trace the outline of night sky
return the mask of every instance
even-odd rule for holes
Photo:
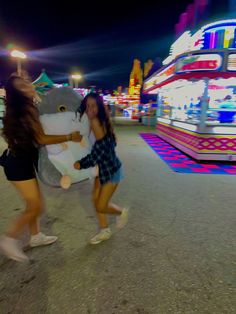
[[[0,65],[1,69],[0,80],[3,82],[9,74],[15,70],[15,63],[6,54],[5,47],[10,43],[16,44],[27,52],[29,58],[24,65],[34,79],[38,76],[43,68],[55,82],[68,82],[68,74],[75,69],[83,73],[84,79],[80,86],[95,85],[102,88],[115,88],[119,85],[128,86],[129,75],[134,57],[143,62],[150,58],[154,60],[158,58],[164,59],[167,55],[170,45],[174,40],[174,27],[178,20],[180,14],[184,11],[191,0],[178,0],[174,1],[166,0],[144,1],[142,6],[136,1],[111,1],[109,5],[102,1],[32,1],[17,1],[3,0],[0,7],[0,34],[1,56]]]

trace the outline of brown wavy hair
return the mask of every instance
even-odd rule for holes
[[[34,101],[32,97],[28,97],[23,93],[15,87],[14,83],[16,79],[25,80],[21,77],[16,75],[12,75],[8,80],[5,87],[6,93],[6,110],[5,115],[3,119],[3,136],[8,144],[9,148],[14,152],[23,151],[28,151],[34,147],[37,142],[37,126],[39,123],[39,115],[38,110],[34,104]]]
[[[107,111],[106,111],[104,103],[102,98],[99,94],[91,92],[92,93],[87,94],[83,100],[79,108],[80,117],[80,119],[86,110],[87,102],[88,98],[92,98],[96,101],[98,108],[98,119],[102,125],[104,125],[108,135],[116,142],[116,138],[112,124],[110,120],[110,118]]]

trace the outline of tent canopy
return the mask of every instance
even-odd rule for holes
[[[41,93],[45,93],[46,92],[54,87],[54,83],[53,82],[48,76],[45,71],[46,70],[42,70],[41,74],[40,75],[32,84],[35,86],[36,90],[37,91]]]

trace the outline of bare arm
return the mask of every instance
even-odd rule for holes
[[[91,128],[95,136],[96,140],[100,140],[101,139],[106,135],[105,131],[103,127],[97,118],[93,118],[95,119],[90,120]]]
[[[44,145],[57,144],[62,143],[68,141],[80,142],[82,139],[82,137],[79,132],[74,132],[70,134],[66,135],[46,135],[44,132],[42,127],[40,123],[39,122],[36,128],[37,138],[38,145],[39,144]]]
[[[82,169],[86,169],[90,167],[94,167],[103,157],[104,152],[106,151],[105,147],[99,147],[96,141],[94,145],[93,145],[91,153],[86,156],[79,161],[75,162],[74,164],[74,168],[78,170]],[[91,128],[94,134],[97,141],[103,139],[106,134],[104,128],[101,124],[97,118],[95,118],[91,120],[90,121]]]

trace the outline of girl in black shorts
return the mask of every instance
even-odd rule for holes
[[[0,244],[0,248],[7,257],[19,261],[26,261],[28,258],[19,246],[17,240],[27,225],[31,235],[29,245],[33,247],[51,244],[58,239],[54,236],[47,236],[40,232],[39,227],[39,218],[43,208],[43,199],[36,176],[38,156],[38,145],[56,144],[71,140],[77,142],[81,141],[81,136],[78,131],[67,135],[45,135],[39,120],[39,114],[34,102],[36,95],[33,85],[27,80],[17,75],[13,75],[9,79],[6,85],[6,113],[4,119],[3,135],[9,147],[0,158],[0,164],[4,167],[4,171],[7,178],[17,190],[24,200],[26,204],[25,211],[12,224],[6,233],[1,239]]]

